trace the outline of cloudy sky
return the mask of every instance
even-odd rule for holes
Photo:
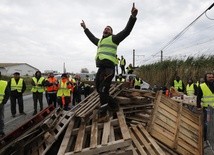
[[[118,46],[118,56],[124,55],[128,63],[133,63],[133,49],[135,49],[135,66],[142,65],[155,62],[160,60],[160,50],[163,50],[164,59],[172,57],[186,57],[190,55],[211,54],[214,52],[214,7],[200,18],[180,37],[171,45],[164,47],[179,33],[201,14],[213,3],[213,0],[136,0],[134,1],[128,0],[38,0],[0,0],[0,63],[27,63],[39,69],[43,72],[45,70],[54,70],[62,72],[64,63],[68,72],[80,72],[81,68],[88,68],[89,72],[96,70],[94,58],[96,54],[96,46],[90,42],[84,33],[80,23],[83,19],[86,25],[96,37],[101,38],[102,32],[106,25],[112,25],[115,34],[121,31],[125,26],[131,13],[132,2],[135,2],[135,6],[139,10],[136,23],[134,28],[130,35]]]

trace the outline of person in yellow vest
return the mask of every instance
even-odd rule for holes
[[[0,138],[3,138],[5,136],[4,129],[4,106],[7,102],[9,98],[10,94],[10,89],[9,89],[7,81],[1,79],[1,74],[0,76]]]
[[[95,80],[96,89],[99,94],[101,106],[105,108],[100,108],[99,113],[99,117],[98,122],[104,122],[109,120],[108,108],[112,110],[110,111],[117,111],[119,108],[118,104],[117,104],[109,94],[109,91],[112,80],[115,74],[115,66],[117,62],[116,58],[118,45],[129,35],[137,19],[136,17],[138,12],[138,11],[135,7],[134,2],[131,11],[131,15],[128,22],[126,26],[122,31],[115,35],[113,35],[113,30],[111,26],[106,26],[103,32],[103,35],[101,39],[99,39],[92,34],[86,26],[84,21],[80,24],[83,28],[85,33],[91,42],[99,48],[97,48],[96,61],[96,67],[98,67],[98,69]]]
[[[10,79],[8,83],[8,85],[10,89],[11,93],[10,94],[11,110],[12,117],[15,117],[16,115],[16,102],[18,103],[18,107],[20,115],[26,115],[25,111],[24,113],[23,97],[23,93],[24,93],[26,89],[26,85],[24,79],[20,77],[20,73],[19,72],[15,72],[13,75],[13,78]]]
[[[56,94],[58,89],[58,82],[57,78],[55,78],[53,73],[49,73],[49,75],[47,79],[45,81],[44,85],[46,88],[47,97],[48,105],[51,106],[49,105],[54,105],[55,109],[57,107],[56,102],[57,102],[57,98]]]
[[[69,111],[69,107],[68,106],[71,101],[71,95],[72,83],[69,79],[68,75],[65,73],[64,72],[61,76],[61,79],[59,81],[57,95],[57,101],[60,107],[67,111],[68,109]]]
[[[118,65],[120,61],[120,57],[119,59],[117,55],[116,56],[116,61],[115,68],[117,76],[118,74]]]
[[[197,95],[197,85],[193,82],[192,78],[190,78],[187,83],[186,88],[186,92],[187,96],[193,96]]]
[[[207,125],[208,121],[207,120],[208,112],[208,108],[209,106],[213,108],[214,108],[214,74],[212,73],[206,73],[204,79],[204,83],[200,84],[199,88],[198,86],[197,101],[197,107],[199,111],[202,107],[203,109],[204,118],[203,116],[204,122],[204,130],[203,137],[205,142],[207,139]]]
[[[120,62],[121,74],[126,74],[125,70],[126,62],[125,58],[122,56],[121,57]]]
[[[173,86],[177,91],[182,92],[184,93],[185,91],[185,86],[182,80],[181,81],[179,76],[176,76],[174,81],[172,82],[171,86]]]
[[[132,63],[131,65],[130,63],[126,69],[127,69],[127,74],[132,74],[134,70],[133,69]]]
[[[137,89],[141,89],[141,84],[143,83],[142,79],[137,76],[134,78],[133,85],[134,83],[134,88]]]
[[[43,76],[42,78],[41,71],[36,71],[35,76],[33,77],[31,82],[32,86],[32,87],[31,91],[33,95],[34,111],[33,115],[37,114],[37,103],[39,100],[40,107],[40,111],[43,110],[43,94],[45,90],[44,83],[45,85],[45,79]]]

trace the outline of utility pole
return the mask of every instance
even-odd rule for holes
[[[163,51],[161,49],[161,63],[163,60]]]
[[[133,67],[135,67],[135,49],[133,49]]]

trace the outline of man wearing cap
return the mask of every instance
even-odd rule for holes
[[[23,98],[23,93],[24,93],[26,89],[26,85],[24,80],[22,79],[24,78],[20,78],[20,74],[19,72],[15,72],[13,75],[13,76],[8,83],[8,85],[10,89],[11,93],[10,94],[11,110],[12,117],[15,117],[16,115],[16,100],[18,103],[19,111],[20,115],[26,115],[25,111],[24,113]]]

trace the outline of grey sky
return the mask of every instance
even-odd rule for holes
[[[136,24],[131,33],[119,46],[118,51],[118,56],[124,55],[128,63],[132,63],[132,52],[134,48],[136,52],[136,65],[142,65],[147,63],[151,63],[160,59],[159,50],[176,35],[212,4],[214,0],[137,0],[133,1],[127,0],[62,0],[0,0],[0,52],[1,62],[27,63],[39,69],[43,72],[45,70],[56,70],[62,73],[63,63],[65,63],[68,72],[80,72],[81,68],[88,68],[90,72],[96,70],[94,58],[96,54],[96,47],[88,39],[80,26],[80,22],[84,20],[87,26],[96,37],[101,38],[103,29],[107,25],[111,25],[115,34],[121,31],[125,26],[128,20],[133,2],[139,11]],[[178,41],[164,51],[164,57],[177,56],[182,56],[208,53],[213,52],[214,46],[213,42],[214,38],[214,20],[209,20],[204,14]],[[214,8],[206,13],[210,18],[214,18]]]

